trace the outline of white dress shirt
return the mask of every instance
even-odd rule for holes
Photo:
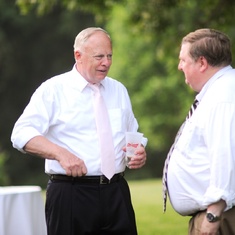
[[[172,154],[168,170],[168,188],[170,200],[173,207],[177,212],[183,215],[189,215],[197,211],[206,209],[208,205],[216,202],[221,199],[225,200],[227,205],[226,210],[235,205],[235,71],[231,66],[227,66],[216,73],[205,85],[196,98],[200,102],[192,117],[186,121],[185,126]]]
[[[87,86],[88,82],[80,75],[74,66],[72,70],[68,72],[51,78],[43,83],[33,94],[29,103],[21,116],[17,121],[12,132],[12,138],[13,146],[24,153],[23,148],[28,141],[32,138],[40,135],[45,137],[49,140],[58,145],[65,148],[78,157],[84,160],[86,166],[88,171],[87,175],[102,175],[100,168],[100,162],[98,138],[96,129],[93,105],[92,100],[93,92],[91,88]],[[125,163],[124,158],[125,154],[122,149],[125,145],[125,131],[137,131],[138,125],[133,113],[128,93],[125,87],[119,82],[111,78],[107,77],[101,82],[101,92],[106,103],[110,119],[116,156],[115,162],[116,166],[116,173],[125,171]],[[45,172],[51,174],[65,174],[65,171],[56,160],[50,160],[46,159],[45,164]],[[142,144],[146,146],[147,142],[145,137]]]

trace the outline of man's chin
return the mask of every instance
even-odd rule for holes
[[[103,74],[98,76],[97,75],[96,80],[102,81],[107,75],[106,73],[105,75]]]

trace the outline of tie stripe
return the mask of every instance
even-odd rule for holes
[[[186,120],[190,118],[197,107],[199,102],[199,101],[195,99],[192,105],[191,106],[191,107],[188,114],[186,118]]]

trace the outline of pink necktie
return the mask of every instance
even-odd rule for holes
[[[92,89],[94,91],[94,95],[93,99],[94,103],[95,118],[96,122],[100,145],[101,163],[101,172],[109,179],[111,179],[115,172],[115,165],[114,161],[115,157],[113,140],[111,127],[107,109],[104,101],[102,96],[100,92],[100,86],[97,84],[89,84],[89,85]]]

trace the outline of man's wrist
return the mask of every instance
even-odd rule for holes
[[[216,215],[213,213],[209,211],[207,211],[206,216],[207,221],[211,223],[219,221],[221,218],[220,216]]]

